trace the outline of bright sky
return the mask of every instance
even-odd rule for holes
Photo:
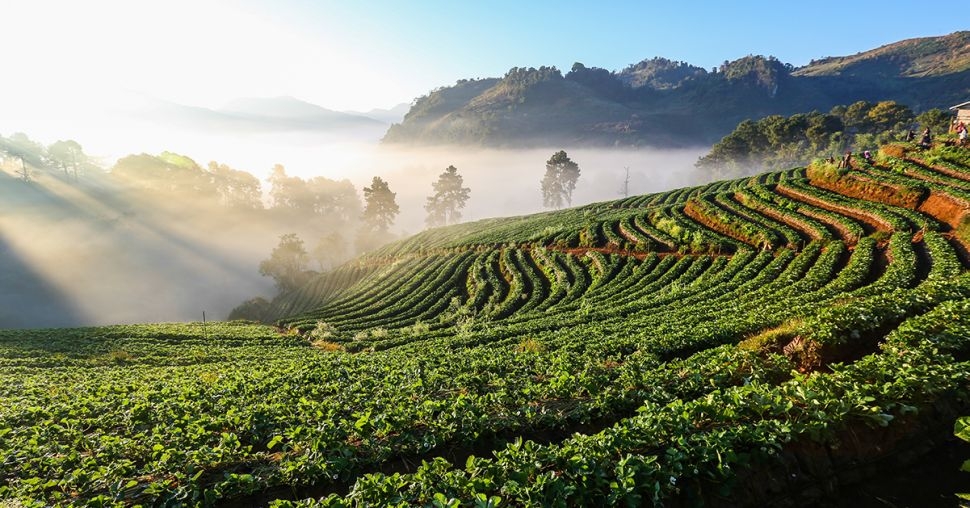
[[[965,27],[952,2],[814,0],[805,2],[755,0],[741,2],[518,0],[463,1],[459,0],[145,0],[0,0],[3,72],[0,76],[0,136],[20,131],[47,145],[59,139],[74,139],[106,165],[128,153],[174,151],[202,161],[218,160],[262,176],[277,161],[298,174],[350,175],[366,169],[376,136],[363,149],[350,149],[336,142],[302,136],[243,136],[238,132],[215,132],[201,124],[168,124],[157,111],[158,100],[216,109],[234,98],[291,96],[332,109],[364,111],[393,107],[463,78],[500,77],[511,67],[554,65],[567,72],[575,61],[613,71],[657,55],[709,68],[749,54],[773,55],[798,67],[820,57],[852,54],[906,38],[948,34]]]
[[[566,72],[575,61],[613,71],[652,56],[664,56],[709,68],[748,54],[770,54],[797,66],[817,57],[851,54],[905,38],[945,34],[966,28],[964,17],[952,14],[958,3],[908,0],[783,2],[779,0],[734,2],[635,1],[585,2],[566,0],[419,1],[203,0],[134,1],[118,0],[1,0],[5,20],[0,35],[5,60],[1,107],[37,113],[81,100],[95,109],[127,98],[122,92],[134,92],[185,104],[216,107],[235,97],[290,95],[337,110],[366,110],[405,102],[461,78],[500,76],[512,66],[555,65]]]

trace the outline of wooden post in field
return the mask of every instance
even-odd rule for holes
[[[206,320],[205,311],[202,312],[203,320],[203,331],[204,339],[208,340],[207,339]]]

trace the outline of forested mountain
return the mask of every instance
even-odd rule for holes
[[[453,86],[439,88],[417,99],[402,123],[392,125],[384,138],[384,142],[426,144],[470,143],[491,146],[535,146],[550,142],[607,146],[684,146],[710,144],[729,133],[739,122],[775,114],[786,115],[817,110],[822,111],[859,101],[894,101],[908,105],[918,113],[934,107],[947,107],[970,98],[970,32],[957,32],[949,35],[906,40],[848,57],[829,57],[797,69],[773,57],[751,55],[725,63],[710,71],[685,63],[659,58],[644,60],[617,72],[576,63],[566,75],[554,67],[514,68],[501,78],[459,81]]]

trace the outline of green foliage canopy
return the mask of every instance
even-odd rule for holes
[[[396,193],[390,191],[388,183],[379,177],[374,177],[371,186],[363,189],[365,201],[365,207],[363,213],[363,218],[368,227],[374,232],[386,232],[400,211],[395,199]]]
[[[873,102],[859,101],[847,106],[835,106],[827,115],[816,111],[806,114],[796,114],[791,116],[771,115],[756,121],[747,120],[739,124],[735,130],[715,144],[708,154],[700,158],[696,165],[702,169],[725,172],[719,176],[735,175],[762,169],[780,169],[805,164],[816,158],[836,155],[847,149],[870,150],[881,144],[901,138],[914,120],[914,115],[908,107],[892,101]]]
[[[428,214],[425,222],[432,227],[456,223],[461,217],[461,209],[465,206],[470,194],[470,188],[463,186],[463,179],[455,166],[451,165],[439,176],[437,181],[432,184],[433,194],[427,198],[425,209]]]
[[[281,235],[279,244],[272,252],[270,258],[260,262],[259,271],[261,275],[271,277],[275,280],[278,290],[283,293],[297,288],[305,282],[307,278],[305,271],[308,260],[308,255],[304,247],[303,241],[294,233]]]
[[[546,170],[541,182],[541,188],[544,207],[560,209],[565,202],[567,206],[571,205],[571,198],[580,174],[579,165],[570,159],[565,151],[561,150],[554,154],[546,163]]]

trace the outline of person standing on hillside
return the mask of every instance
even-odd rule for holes
[[[873,157],[870,151],[866,150],[867,151],[864,151],[863,157],[867,164],[873,164]]]
[[[921,148],[930,148],[932,144],[932,139],[930,129],[929,127],[926,127],[923,132],[921,137],[920,144]]]
[[[844,156],[840,162],[839,169],[847,169],[851,170],[852,168],[851,162],[852,152],[850,151],[846,151]]]
[[[906,135],[905,141],[909,142],[913,142],[915,139],[915,132],[913,129],[909,129]]]
[[[967,127],[964,122],[961,121],[956,127],[956,131],[958,136],[959,144],[962,146],[966,144],[968,134],[967,130],[968,131]]]

